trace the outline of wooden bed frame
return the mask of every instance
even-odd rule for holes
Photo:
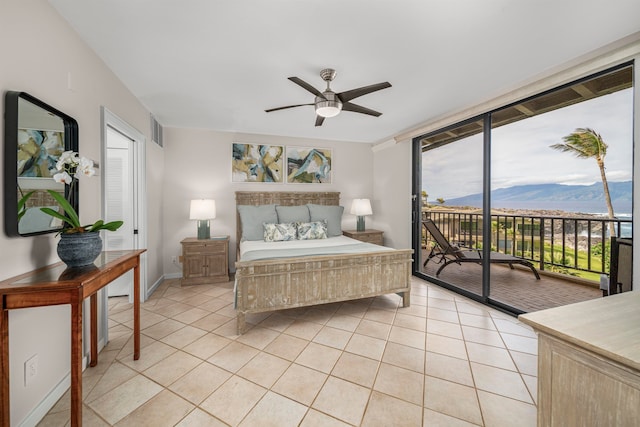
[[[235,265],[237,325],[238,334],[244,333],[246,328],[245,314],[250,313],[257,313],[371,297],[397,292],[403,299],[403,307],[410,306],[410,280],[413,249],[389,250],[390,251],[355,254],[323,255],[251,261],[236,261]],[[236,192],[236,205],[252,205],[275,204],[289,206],[303,205],[309,203],[324,205],[339,205],[339,192]],[[239,215],[236,208],[237,233],[236,237],[237,247],[236,258],[240,257],[239,244],[242,233]]]

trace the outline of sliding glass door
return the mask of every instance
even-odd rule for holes
[[[599,283],[609,275],[611,237],[632,238],[633,64],[625,64],[414,139],[414,193],[416,197],[414,231],[414,249],[418,255],[414,274],[477,299],[516,313],[532,311],[600,297]]]
[[[483,188],[483,120],[475,119],[424,137],[414,143],[418,145],[420,154],[419,209],[420,207],[420,243],[419,258],[420,272],[435,281],[476,297],[482,297],[482,282],[481,267],[475,263],[460,262],[456,248],[471,249],[466,254],[474,256],[481,250],[483,241],[482,212]],[[473,198],[475,203],[468,203],[465,198]]]

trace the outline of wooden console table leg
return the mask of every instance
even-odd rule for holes
[[[98,353],[97,344],[98,340],[97,323],[97,293],[95,293],[90,296],[90,358],[90,362],[89,366],[92,367],[96,366],[98,362]]]
[[[137,259],[138,262],[134,268],[133,272],[134,274],[134,283],[133,285],[134,301],[134,360],[138,360],[140,356],[140,255]]]
[[[70,391],[71,397],[71,427],[82,427],[82,305],[83,301],[82,294],[82,290],[78,289],[71,295],[71,387]]]
[[[1,372],[0,391],[0,425],[6,427],[10,427],[10,409],[9,388],[10,384],[9,373],[9,363],[8,318],[8,310],[1,310],[0,317],[0,368]]]

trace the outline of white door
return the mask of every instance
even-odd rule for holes
[[[106,197],[105,214],[105,222],[121,220],[125,223],[115,232],[107,231],[103,233],[104,250],[128,250],[137,248],[136,243],[137,220],[135,213],[135,183],[133,145],[132,140],[111,127],[107,128],[106,164],[104,168],[105,178],[105,193]],[[130,295],[133,284],[133,272],[131,270],[107,286],[108,297]]]

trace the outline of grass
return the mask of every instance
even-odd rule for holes
[[[562,245],[554,245],[544,242],[544,260],[545,270],[552,271],[577,277],[592,281],[599,282],[601,271],[608,271],[608,254],[605,256],[605,264],[603,269],[601,244],[592,245],[592,250],[591,263],[589,266],[589,252],[578,250],[576,260],[576,251],[572,248],[565,246],[564,257],[562,251]],[[533,241],[533,254],[530,249],[526,250],[515,251],[514,255],[539,262],[540,245],[540,241]],[[609,253],[607,244],[605,250],[606,255]]]

